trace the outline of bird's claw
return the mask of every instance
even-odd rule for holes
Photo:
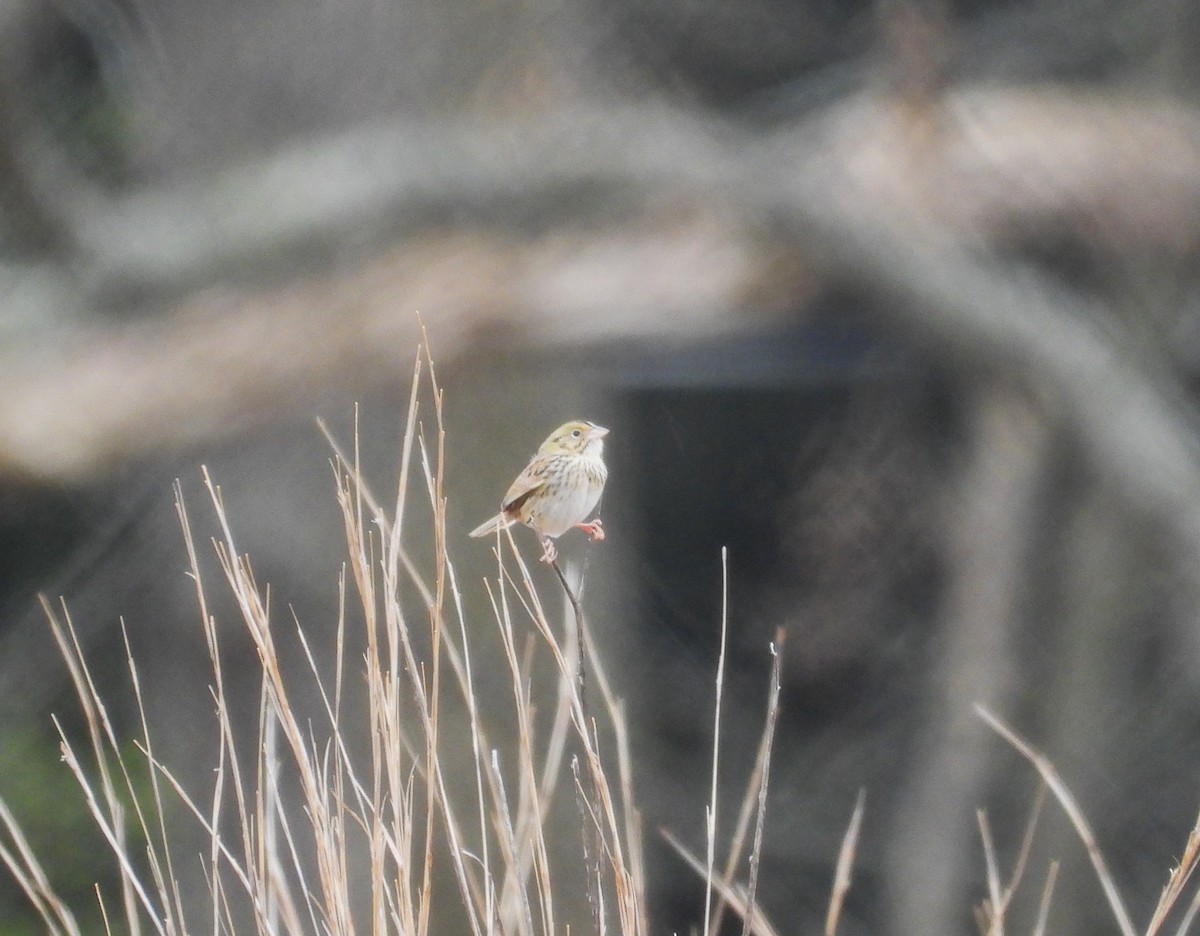
[[[602,525],[602,520],[598,518],[590,522],[577,524],[577,528],[581,529],[588,534],[590,539],[597,541],[601,541],[605,539],[605,534]]]
[[[605,535],[600,518],[590,522],[577,524],[576,527],[587,533],[590,539],[597,541],[605,540]],[[554,562],[557,557],[557,549],[552,539],[546,537],[542,539],[543,551],[540,561],[548,564]]]

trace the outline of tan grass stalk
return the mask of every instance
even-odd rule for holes
[[[851,873],[866,802],[866,788],[860,788],[850,822],[844,834],[837,861],[831,895],[824,928],[824,936],[835,936],[845,898],[851,886]]]
[[[121,749],[106,708],[98,693],[67,610],[63,606],[61,620],[52,605],[42,596],[41,603],[68,670],[85,718],[91,752],[98,774],[98,783],[92,780],[57,719],[53,720],[60,737],[64,760],[79,784],[94,820],[112,849],[121,871],[122,901],[131,936],[139,936],[141,916],[137,909],[139,904],[160,936],[175,936],[181,923],[171,912],[170,894],[161,888],[163,880],[150,824],[140,806],[134,782],[120,753]],[[126,809],[118,793],[117,775],[131,803],[140,829],[148,843],[146,855],[159,888],[153,890],[147,886],[132,864],[126,829]]]
[[[706,839],[704,933],[712,933],[712,899],[714,892],[714,865],[715,861],[721,714],[724,680],[724,670],[727,640],[728,579],[727,548],[722,546],[722,600],[720,626],[720,647],[716,677],[713,750],[709,803],[706,809],[705,825]],[[750,913],[743,914],[748,921]]]
[[[1044,936],[1046,929],[1052,897],[1060,865],[1057,860],[1052,860],[1049,865],[1047,876],[1039,903],[1038,915],[1031,936]]]
[[[1200,818],[1198,818],[1188,837],[1183,854],[1171,872],[1158,902],[1146,931],[1146,936],[1155,936],[1160,931],[1165,919],[1177,902],[1192,876],[1200,857]],[[1192,904],[1200,903],[1200,892],[1193,899]],[[1195,910],[1190,910],[1186,916],[1194,916]],[[1181,928],[1179,933],[1186,931]],[[1185,924],[1191,921],[1185,919]]]
[[[623,705],[613,691],[601,656],[597,651],[584,618],[580,616],[578,624],[584,651],[590,664],[589,670],[594,676],[607,712],[609,722],[614,734],[622,815],[625,819],[624,838],[627,845],[628,867],[622,882],[631,892],[623,897],[622,905],[634,914],[634,918],[625,929],[629,932],[641,932],[645,929],[648,913],[645,902],[646,892],[641,815],[636,805],[633,788],[633,773],[627,724]]]
[[[1039,785],[1023,835],[1021,844],[1009,882],[1006,886],[1001,886],[998,862],[985,810],[976,811],[986,863],[989,898],[978,910],[977,915],[981,931],[986,936],[1003,936],[1005,914],[1022,881],[1031,851],[1034,837],[1047,791],[1047,784],[1043,781]]]
[[[750,917],[750,910],[744,887],[737,883],[728,883],[720,878],[714,878],[712,885],[732,910],[744,919]],[[706,864],[681,842],[669,829],[660,828],[659,832],[667,842],[693,871],[702,879],[706,879],[708,871]],[[761,908],[754,908],[749,931],[756,936],[779,936],[778,932],[765,915]]]
[[[757,770],[757,781],[748,788],[741,811],[748,812],[745,802],[755,802],[755,834],[750,856],[750,879],[746,887],[735,884],[729,876],[714,877],[713,870],[715,846],[712,823],[708,825],[708,855],[702,864],[669,830],[660,829],[661,834],[676,850],[705,880],[709,894],[715,893],[720,899],[720,907],[729,906],[743,918],[743,935],[771,936],[774,931],[759,908],[755,906],[755,893],[762,845],[769,774],[770,755],[778,713],[778,702],[781,688],[782,644],[785,634],[780,629],[771,648],[773,657],[763,740],[759,750],[766,752],[762,759],[761,770]],[[722,655],[724,653],[726,608],[723,601]],[[710,817],[716,813],[711,803],[705,814]],[[707,916],[705,926],[713,926],[715,919]],[[718,722],[720,689],[718,685]],[[706,913],[711,908],[706,899]],[[719,661],[718,672],[723,672]]]
[[[1090,826],[1071,793],[1059,776],[1051,761],[984,707],[977,704],[976,711],[989,726],[1007,741],[1033,765],[1056,798],[1069,818],[1086,850],[1123,936],[1136,936],[1136,932]]]
[[[627,856],[628,847],[637,847],[622,838],[622,823],[617,817],[617,805],[598,750],[594,724],[588,715],[576,680],[577,668],[568,657],[562,644],[553,632],[526,564],[516,547],[509,530],[504,530],[509,550],[515,561],[519,578],[519,582],[502,563],[500,570],[501,598],[508,594],[515,594],[550,651],[559,672],[559,678],[573,686],[569,696],[571,719],[581,746],[584,762],[596,800],[595,805],[589,804],[589,811],[595,818],[594,826],[598,832],[600,849],[607,859],[611,870],[616,899],[616,911],[624,933],[641,932],[645,924],[640,914],[642,899],[633,893],[633,876]]]
[[[747,889],[747,900],[748,912],[744,919],[743,936],[749,936],[749,925],[755,914],[755,902],[760,864],[770,767],[770,752],[773,748],[774,732],[778,718],[779,700],[781,689],[782,647],[786,633],[779,628],[770,649],[773,656],[765,733],[767,737],[766,748],[769,756],[763,765],[757,791],[757,810],[754,841],[750,856],[750,874]]]
[[[1005,911],[996,852],[985,809],[978,809],[976,814],[985,860],[985,879],[987,883],[989,897],[984,902],[979,912],[981,927],[986,936],[1004,936],[1003,924]]]
[[[81,932],[73,914],[53,889],[43,868],[30,847],[24,833],[4,800],[0,798],[0,825],[11,840],[12,848],[0,842],[0,858],[47,926],[51,936],[81,936]]]
[[[759,783],[770,755],[773,739],[773,725],[766,721],[761,734],[753,766],[748,778],[721,877],[727,884],[734,881],[743,856],[751,821],[755,815]],[[723,896],[716,906],[708,936],[716,936],[723,921],[726,905]]]

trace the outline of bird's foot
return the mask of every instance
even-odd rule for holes
[[[542,539],[543,551],[540,561],[548,564],[554,562],[557,556],[557,550],[553,541],[549,537]]]
[[[576,527],[582,530],[588,534],[590,539],[597,541],[601,541],[605,539],[605,534],[603,529],[601,520],[598,518],[590,522],[577,524]]]

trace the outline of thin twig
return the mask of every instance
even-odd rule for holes
[[[602,890],[599,875],[598,824],[590,794],[585,794],[578,756],[573,756],[570,764],[573,777],[582,834],[582,844],[588,901],[595,933],[599,936],[604,930],[604,923],[602,905]]]
[[[846,895],[849,890],[851,882],[851,872],[861,824],[865,810],[866,794],[865,788],[860,788],[850,822],[845,833],[839,853],[831,896],[824,931],[825,936],[834,936]]]
[[[983,706],[975,705],[976,711],[985,722],[1023,755],[1038,771],[1063,808],[1084,845],[1123,936],[1136,936],[1136,931],[1090,826],[1074,798],[1058,774],[1051,761]]]
[[[1196,891],[1184,915],[1176,932],[1176,936],[1185,936],[1189,931],[1198,911],[1200,911],[1200,891]]]
[[[770,766],[770,754],[773,744],[773,736],[778,717],[782,664],[782,648],[786,632],[780,627],[770,648],[773,658],[766,724],[768,758],[764,761],[758,790],[755,835],[750,858],[750,874],[747,892],[747,903],[748,911],[744,919],[743,936],[749,936],[751,922],[755,915],[755,901],[761,857]]]
[[[1032,932],[1032,936],[1044,936],[1046,928],[1051,900],[1060,864],[1056,859],[1050,863],[1040,902],[1036,924]]]
[[[727,547],[722,547],[722,593],[720,647],[717,670],[714,712],[714,735],[709,806],[706,813],[706,841],[707,851],[706,874],[706,892],[704,922],[704,932],[710,932],[712,923],[712,897],[714,890],[714,872],[718,779],[720,742],[721,708],[723,695],[725,659],[727,642],[728,576],[728,556]]]
[[[581,604],[579,599],[570,585],[563,571],[559,565],[556,558],[548,564],[553,568],[572,607],[574,613],[577,629],[581,632],[583,628],[584,617]],[[587,720],[585,655],[581,650],[578,655],[578,685],[581,703],[585,714],[585,724]]]
[[[1006,908],[999,872],[996,850],[985,810],[979,809],[976,813],[985,860],[987,885],[990,898],[985,902],[981,910],[982,917],[987,923],[986,936],[1004,936],[1003,920]]]
[[[749,915],[745,889],[736,884],[727,882],[719,878],[713,878],[712,885],[729,906],[745,920]],[[689,867],[703,879],[707,879],[708,871],[704,863],[695,855],[669,830],[660,826],[659,832],[667,843],[676,851]],[[760,908],[756,908],[752,918],[750,932],[758,936],[779,936],[778,932]]]
[[[724,867],[722,877],[727,884],[733,882],[742,858],[752,818],[755,814],[756,794],[765,764],[769,758],[772,740],[769,724],[764,724],[757,751],[754,765],[747,780],[745,789]],[[708,936],[718,936],[726,907],[725,899],[721,897],[714,910]]]
[[[976,917],[981,931],[987,936],[1003,936],[1005,915],[1020,884],[1027,866],[1039,818],[1046,796],[1047,784],[1041,781],[1027,821],[1020,848],[1008,885],[1002,888],[1000,883],[998,859],[985,811],[981,810],[977,813],[985,859],[989,897],[976,910]]]
[[[596,935],[604,933],[603,892],[600,871],[602,833],[597,822],[587,820],[586,813],[600,809],[597,781],[594,770],[587,770],[588,783],[585,794],[579,771],[578,758],[572,758],[572,764],[580,810],[588,899]],[[580,730],[591,737],[584,737],[585,748],[598,749],[599,740],[594,722],[589,713],[586,692],[585,652],[581,638],[576,641],[577,651],[577,686],[582,719]],[[548,562],[556,574],[573,610],[577,634],[582,635],[585,627],[585,619],[580,601],[555,558]]]
[[[1044,782],[1040,782],[1027,823],[1020,850],[1017,857],[1009,883],[1005,891],[1004,900],[1006,906],[1011,900],[1022,880],[1032,849],[1034,837],[1047,792],[1047,786]]]
[[[1146,936],[1155,936],[1159,931],[1166,917],[1175,904],[1191,877],[1200,858],[1200,818],[1198,818],[1190,833],[1182,856],[1171,874],[1153,914],[1151,921],[1146,930]],[[1192,903],[1200,899],[1199,893]]]

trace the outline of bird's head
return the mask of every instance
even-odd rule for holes
[[[598,457],[603,449],[603,438],[609,433],[609,429],[587,421],[572,421],[564,424],[551,433],[539,450],[540,454],[575,453]]]

